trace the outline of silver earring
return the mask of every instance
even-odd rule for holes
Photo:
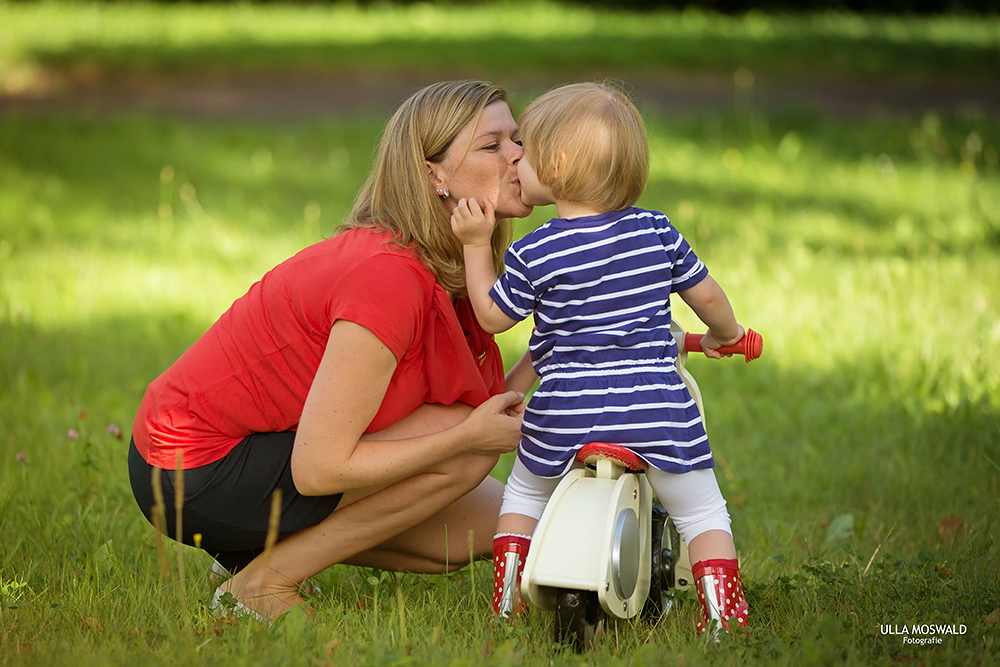
[[[443,199],[447,199],[450,198],[450,193],[447,187],[443,187],[443,188],[437,191],[438,195]]]

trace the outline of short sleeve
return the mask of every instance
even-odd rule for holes
[[[672,230],[675,238],[671,244],[672,275],[671,288],[673,292],[683,291],[693,287],[704,279],[708,274],[708,269],[697,256],[686,240],[676,230]]]
[[[398,254],[383,253],[371,256],[340,272],[337,278],[338,285],[331,286],[328,316],[332,325],[335,320],[347,320],[370,329],[392,352],[399,363],[406,353],[421,342],[431,297],[426,280],[412,263],[416,261]]]
[[[525,264],[513,248],[508,248],[505,255],[505,273],[499,278],[490,292],[490,296],[503,313],[510,318],[517,321],[523,320],[532,314],[536,305],[534,290],[528,278],[528,271]]]

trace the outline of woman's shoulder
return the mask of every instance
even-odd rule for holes
[[[295,294],[294,301],[304,308],[322,312],[332,311],[337,305],[367,303],[372,306],[393,301],[414,305],[420,310],[426,310],[432,301],[436,286],[435,278],[414,253],[393,241],[391,235],[364,229],[350,229],[306,247],[268,272],[255,287],[269,299],[284,300]]]
[[[420,260],[415,251],[395,240],[391,233],[368,228],[353,228],[334,235],[305,248],[287,261],[299,270],[309,265],[320,272],[340,273],[358,270],[364,270],[414,273],[433,282],[433,276]]]

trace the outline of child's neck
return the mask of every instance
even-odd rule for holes
[[[564,219],[568,219],[598,215],[608,212],[596,208],[591,205],[582,203],[562,200],[556,200],[556,206],[557,216]]]

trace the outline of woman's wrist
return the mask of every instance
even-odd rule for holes
[[[472,412],[466,415],[462,421],[450,427],[444,435],[445,440],[448,442],[448,449],[455,453],[468,453],[474,451],[473,445],[477,439],[477,435],[474,420],[471,418]]]

